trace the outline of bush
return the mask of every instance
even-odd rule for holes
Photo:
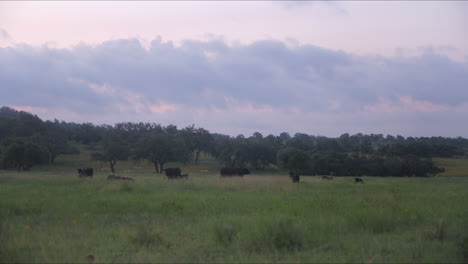
[[[379,234],[388,232],[392,232],[396,227],[396,223],[394,218],[390,215],[386,214],[382,214],[372,213],[367,212],[365,213],[359,213],[355,216],[350,219],[355,225],[361,229],[375,234]]]
[[[257,251],[261,251],[265,249],[271,249],[291,251],[300,250],[304,248],[306,243],[305,244],[304,232],[301,226],[296,220],[288,218],[281,217],[281,218],[276,219],[266,226],[263,232],[259,234],[253,239],[252,244],[252,248]]]
[[[460,246],[463,256],[465,260],[468,260],[468,237],[464,237],[464,238],[460,244]]]
[[[431,236],[432,239],[435,239],[441,241],[445,239],[447,234],[447,226],[446,222],[442,219],[440,219],[438,223],[437,223],[433,232]]]
[[[223,224],[216,225],[214,229],[214,232],[215,240],[220,243],[224,246],[228,246],[232,243],[236,236],[238,232],[237,228],[235,225],[228,223],[221,223]]]
[[[135,244],[140,247],[145,247],[149,248],[162,246],[168,248],[170,247],[170,243],[169,243],[164,240],[159,232],[155,232],[151,230],[146,227],[140,227],[135,234],[131,239],[131,243]]]
[[[125,192],[131,192],[133,190],[132,185],[131,187],[129,183],[122,183],[120,186],[120,191]]]

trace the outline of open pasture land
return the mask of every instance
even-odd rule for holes
[[[100,172],[91,179],[78,179],[75,172],[0,172],[0,261],[38,263],[86,262],[89,255],[93,256],[96,263],[189,262],[213,262],[362,263],[463,263],[468,261],[468,177],[390,178],[364,177],[365,184],[353,184],[353,177],[335,177],[334,181],[323,181],[316,177],[301,177],[301,184],[293,184],[286,175],[247,175],[243,178],[221,178],[214,173],[192,173],[188,180],[168,180],[161,175],[146,173],[120,175],[134,178],[136,182],[126,183],[106,180],[107,173]]]
[[[445,168],[445,172],[441,173],[440,176],[468,176],[468,158],[464,157],[463,158],[459,157],[461,158],[435,158],[433,159],[437,166]]]

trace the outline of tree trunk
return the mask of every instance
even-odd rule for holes
[[[196,154],[195,157],[195,163],[198,163],[199,158],[200,154],[200,150],[197,150],[195,154]]]
[[[163,171],[164,163],[160,162],[159,161],[160,165],[160,172],[162,175]]]
[[[54,155],[51,155],[50,162],[52,165],[54,163],[55,157]]]
[[[114,166],[116,162],[117,161],[109,161],[111,171],[114,175],[115,171]]]
[[[159,172],[158,162],[156,161],[151,162],[153,163],[156,173],[160,173]]]

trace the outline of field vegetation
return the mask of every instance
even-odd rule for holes
[[[106,180],[107,173],[98,173],[93,179],[79,179],[74,172],[4,172],[0,173],[0,258],[2,262],[43,263],[86,262],[87,256],[93,255],[96,262],[112,263],[171,262],[208,262],[367,263],[462,263],[467,261],[468,215],[467,198],[468,177],[407,178],[365,177],[365,184],[354,184],[351,177],[335,177],[333,182],[323,182],[317,177],[302,177],[301,184],[293,184],[285,175],[248,175],[243,178],[220,178],[217,174],[203,173],[192,173],[189,179],[170,181],[155,173],[122,173],[137,180],[131,183],[114,182]]]
[[[463,138],[409,138],[378,135],[344,134],[337,139],[296,133],[293,137],[284,132],[278,136],[255,133],[250,137],[212,134],[202,128],[165,126],[147,123],[120,123],[113,126],[44,121],[28,113],[0,108],[0,263],[85,263],[92,259],[97,263],[367,263],[468,263],[468,197],[467,156],[468,140]],[[253,173],[242,177],[219,177],[221,167],[233,168],[248,167]],[[182,180],[168,180],[163,173],[165,168],[179,167],[190,176]],[[77,168],[94,168],[93,178],[78,178]],[[107,180],[109,174],[131,178],[136,181]],[[290,174],[301,175],[299,183],[291,183]],[[361,177],[365,184],[353,183],[356,176]],[[319,175],[327,175],[334,180],[322,180]]]

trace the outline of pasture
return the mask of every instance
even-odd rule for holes
[[[168,180],[152,173],[129,173],[120,175],[133,177],[136,182],[126,183],[105,180],[108,173],[97,173],[93,179],[78,179],[75,172],[50,171],[22,173],[1,171],[0,179],[0,261],[5,262],[50,263],[85,262],[88,255],[93,255],[96,263],[189,262],[217,262],[360,263],[462,263],[467,261],[468,253],[468,191],[468,177],[404,178],[384,178],[364,177],[366,184],[354,184],[352,177],[335,177],[334,181],[323,181],[316,177],[301,177],[301,184],[293,184],[286,175],[248,175],[243,178],[220,178],[214,173],[192,173],[188,180]]]

